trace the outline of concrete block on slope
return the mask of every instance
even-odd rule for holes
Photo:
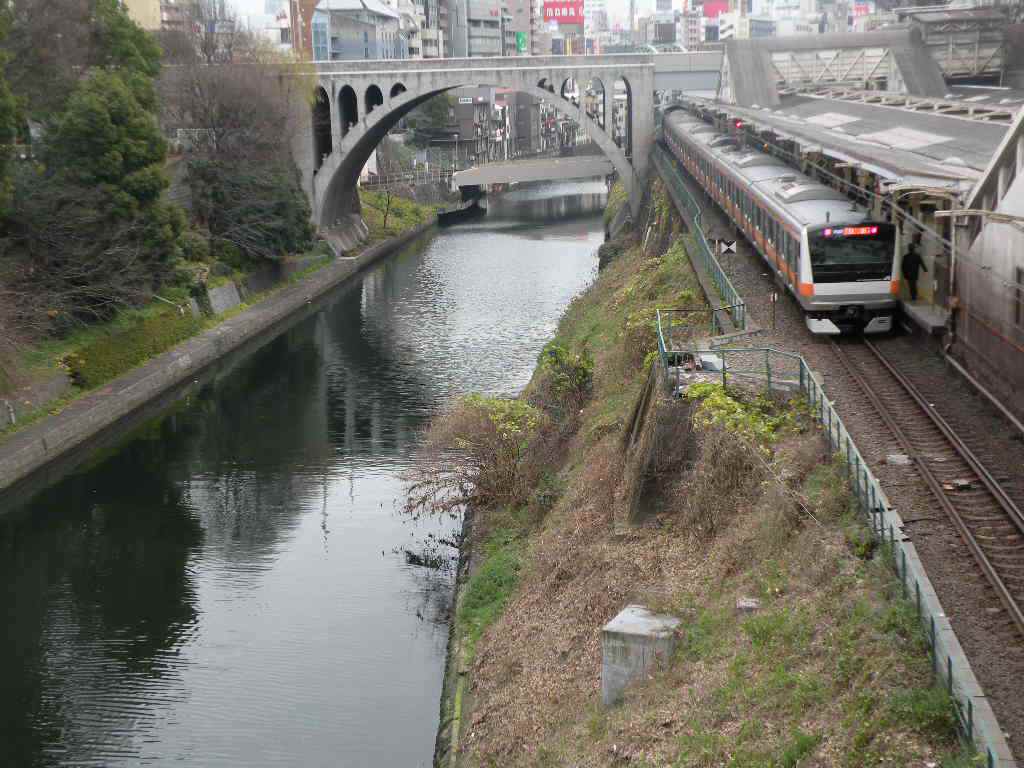
[[[676,631],[681,621],[673,616],[655,614],[641,605],[628,605],[602,629],[602,700],[605,706],[611,706],[621,700],[624,689],[631,683],[644,677],[652,671],[667,666],[675,650],[677,641]]]
[[[214,315],[218,315],[241,304],[241,298],[237,286],[232,282],[228,283],[208,290],[208,296],[211,309]]]

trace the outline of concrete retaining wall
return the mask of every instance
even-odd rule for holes
[[[433,224],[427,224],[396,238],[371,246],[356,258],[336,260],[304,280],[283,288],[280,292],[213,328],[184,342],[147,363],[74,402],[59,414],[49,417],[14,434],[0,445],[0,490],[7,488],[89,440],[168,390],[198,373],[228,353],[280,323],[314,299],[329,291],[383,257],[397,250],[429,229]]]

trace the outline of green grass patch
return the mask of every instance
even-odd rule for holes
[[[362,208],[362,216],[368,227],[371,241],[375,242],[390,237],[402,234],[434,220],[437,212],[441,206],[424,205],[391,193],[389,202],[387,192],[381,191],[360,190],[359,194]]]
[[[609,225],[623,206],[628,200],[628,196],[625,188],[621,181],[617,180],[613,185],[609,192],[604,217],[605,224]]]
[[[151,315],[140,317],[127,325],[115,326],[67,355],[64,360],[75,385],[87,389],[98,387],[165,351],[198,332],[202,327],[202,321],[192,316],[189,312],[181,313],[174,309],[168,308]]]
[[[458,610],[458,622],[468,642],[467,648],[469,657],[481,635],[502,613],[518,583],[522,561],[522,541],[515,532],[505,529],[500,529],[492,533],[484,549],[484,558],[474,574],[467,581]]]

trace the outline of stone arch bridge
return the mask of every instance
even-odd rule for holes
[[[406,114],[430,98],[460,86],[494,86],[521,91],[543,99],[561,113],[577,122],[609,159],[626,187],[634,216],[640,204],[654,130],[654,66],[651,54],[577,57],[521,57],[465,59],[325,62],[314,65],[314,94],[309,132],[300,131],[296,141],[296,156],[311,196],[314,220],[321,229],[329,231],[345,224],[355,210],[355,188],[360,171],[379,142]],[[581,88],[600,86],[604,106],[594,118],[566,95],[566,85],[574,80]],[[613,139],[612,122],[615,82],[623,82],[626,96],[626,123],[624,135]]]

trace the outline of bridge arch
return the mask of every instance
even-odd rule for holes
[[[384,136],[412,110],[437,95],[465,86],[509,88],[543,100],[556,112],[575,121],[612,164],[626,188],[635,216],[648,163],[646,148],[653,139],[653,62],[622,61],[612,57],[595,57],[596,63],[563,62],[557,57],[536,57],[536,62],[521,60],[514,66],[483,60],[479,62],[443,61],[422,73],[403,63],[376,65],[372,71],[363,71],[357,64],[325,64],[316,76],[328,92],[336,91],[339,104],[330,116],[339,121],[347,111],[340,103],[351,93],[363,93],[386,77],[385,72],[393,72],[383,103],[359,115],[347,131],[335,130],[335,149],[316,174],[308,174],[315,222],[325,231],[342,224],[347,227],[349,215],[357,213],[359,204],[355,194],[359,173]],[[629,107],[629,118],[637,124],[625,136],[632,141],[613,141],[611,113],[611,84],[620,80],[620,103],[624,94]],[[595,81],[604,88],[604,129],[600,124],[600,112],[582,99],[583,88]],[[560,98],[561,84],[573,79],[580,90],[576,101]],[[630,159],[633,140],[644,150]],[[633,103],[637,95],[641,102],[637,111]]]

